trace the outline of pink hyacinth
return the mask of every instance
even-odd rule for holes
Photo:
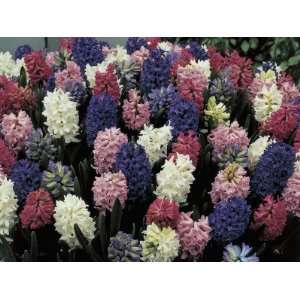
[[[195,69],[191,69],[184,67],[179,67],[177,71],[177,87],[180,94],[184,99],[194,102],[199,111],[203,111],[204,101],[204,92],[208,85],[208,81],[206,77],[201,70]]]
[[[267,84],[265,81],[260,78],[254,78],[252,82],[248,88],[248,92],[250,96],[249,98],[253,103],[255,99],[258,93],[260,93],[264,85]]]
[[[248,147],[249,143],[249,139],[245,130],[245,129],[239,126],[238,122],[234,121],[229,127],[224,125],[220,125],[216,128],[212,130],[208,137],[208,141],[213,147],[215,152],[222,152],[226,147],[227,146],[232,145],[236,145],[241,147],[239,148],[244,148]]]
[[[300,151],[300,131],[299,127],[296,131],[295,137],[294,140],[294,145],[293,143],[294,148],[298,151]]]
[[[296,98],[300,96],[300,93],[297,87],[294,83],[295,82],[283,82],[280,86],[280,92],[282,95],[282,99],[283,103],[288,102],[295,99]]]
[[[105,172],[111,171],[114,167],[116,159],[116,155],[119,150],[121,145],[128,142],[127,136],[118,129],[113,127],[113,128],[106,129],[103,131],[99,131],[95,140],[93,153],[94,159],[94,166],[97,173],[98,174]]]
[[[291,105],[282,105],[279,110],[275,111],[271,115],[267,120],[267,121],[262,124],[261,129],[266,133],[271,135],[279,141],[283,141],[289,138],[289,137],[294,131],[298,127],[299,117],[298,118],[299,113],[296,106],[289,104]]]
[[[33,125],[30,118],[25,111],[19,111],[18,115],[11,113],[7,115],[4,115],[2,120],[1,127],[1,133],[3,134],[5,142],[13,152],[17,152],[23,149],[27,140],[31,133],[33,129]]]
[[[295,171],[291,177],[289,178],[286,186],[283,191],[282,196],[284,202],[286,206],[287,211],[300,218],[300,171]]]
[[[221,201],[225,201],[233,197],[240,197],[245,198],[249,195],[250,187],[250,179],[247,175],[245,170],[237,164],[229,164],[225,169],[220,171],[216,177],[212,185],[212,189],[209,193],[211,197],[212,203],[216,204]]]
[[[58,57],[58,53],[56,52],[51,52],[47,53],[45,60],[47,65],[51,68],[54,66],[59,65]]]
[[[128,193],[126,177],[124,175],[120,170],[119,172],[115,173],[108,172],[103,174],[95,179],[92,189],[94,199],[95,207],[100,210],[107,210],[111,211],[117,198],[120,202],[122,207],[124,208],[127,197],[127,193]]]
[[[189,156],[193,163],[196,168],[197,165],[199,156],[201,148],[201,144],[199,142],[198,138],[194,132],[190,130],[191,131],[189,131],[185,133],[180,133],[175,143],[172,144],[172,147],[171,152],[168,157],[169,159],[173,156],[177,157],[177,154],[189,155]]]
[[[179,216],[179,207],[176,201],[158,198],[153,202],[152,202],[148,209],[146,216],[146,222],[148,225],[154,223],[161,227],[167,227],[176,228]]]
[[[142,67],[143,64],[145,59],[147,59],[149,55],[149,50],[146,48],[142,46],[139,50],[134,51],[131,55],[131,57],[132,61],[141,67]]]
[[[59,39],[59,47],[60,51],[65,51],[69,54],[71,54],[73,45],[75,40],[75,38],[73,37],[62,37],[60,38]]]
[[[63,89],[65,85],[65,82],[69,80],[74,80],[80,82],[82,82],[82,80],[80,68],[75,62],[71,61],[67,61],[66,64],[66,68],[63,70],[59,71],[56,73],[55,74],[55,82],[56,88],[60,88]]]
[[[210,235],[211,229],[208,222],[208,218],[203,216],[197,221],[193,221],[191,217],[192,212],[186,213],[181,212],[177,226],[177,233],[178,233],[182,249],[181,259],[191,258],[196,259],[202,256],[203,252],[209,241],[211,237]]]
[[[281,199],[275,200],[272,195],[268,195],[263,201],[263,203],[255,210],[253,223],[251,224],[251,228],[255,230],[263,228],[262,234],[260,238],[261,240],[268,241],[273,240],[282,234],[283,231],[286,224],[287,218],[287,213],[286,209],[285,204]]]
[[[20,214],[20,218],[23,228],[28,228],[32,230],[35,230],[52,223],[52,218],[54,211],[54,206],[55,208],[54,202],[49,192],[41,188],[29,193],[26,199],[26,202],[24,208]]]
[[[144,102],[144,104],[141,100],[141,97],[136,89],[131,89],[128,93],[128,99],[124,99],[123,109],[123,113],[122,115],[126,126],[130,129],[136,130],[140,129],[149,121],[150,115],[150,111],[148,102]]]

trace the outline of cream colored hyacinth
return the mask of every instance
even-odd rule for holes
[[[0,235],[7,237],[9,236],[11,230],[15,224],[17,219],[17,198],[13,188],[13,183],[10,179],[9,181],[5,176],[0,176]]]
[[[296,172],[300,172],[300,151],[296,153],[296,160],[294,166],[294,168]]]
[[[4,75],[7,77],[16,77],[20,75],[20,71],[22,66],[24,66],[24,60],[22,59],[18,59],[15,61],[11,54],[8,52],[0,52],[0,75]]]
[[[270,136],[261,136],[263,137],[259,137],[255,142],[251,143],[248,149],[248,166],[250,170],[253,170],[257,164],[260,158],[264,152],[267,147],[271,144],[275,142],[274,140],[270,139]]]
[[[126,68],[131,62],[131,57],[127,52],[127,50],[123,47],[119,45],[118,44],[115,48],[111,49],[110,50],[106,57],[104,61],[105,64],[110,65],[108,64],[113,64],[118,66],[122,69]]]
[[[276,83],[277,78],[276,77],[276,73],[271,69],[270,69],[266,71],[260,70],[262,71],[255,74],[256,78],[258,78],[263,81],[267,83]],[[280,72],[280,68],[278,66],[278,72]]]
[[[217,104],[216,102],[216,98],[212,95],[208,100],[207,108],[204,110],[205,120],[210,121],[213,128],[214,128],[221,124],[228,125],[229,125],[229,120],[230,114],[226,112],[226,106],[222,103]]]
[[[166,52],[170,52],[172,51],[174,46],[173,45],[172,43],[165,41],[158,43],[157,47],[162,50]]]
[[[54,216],[55,222],[55,228],[57,232],[61,235],[60,239],[64,241],[68,244],[71,249],[76,247],[80,247],[80,244],[75,234],[74,225],[77,224],[81,230],[83,234],[89,241],[93,240],[95,233],[95,223],[91,216],[86,203],[80,198],[74,195],[67,194],[62,201],[57,201],[56,204]]]
[[[157,175],[157,187],[155,192],[155,195],[161,198],[166,199],[171,199],[180,203],[186,202],[188,195],[190,191],[190,187],[194,180],[193,174],[195,167],[192,162],[188,155],[177,154],[177,158],[172,157],[170,160],[166,160],[163,166],[161,171]]]
[[[262,89],[260,93],[255,97],[254,101],[255,119],[259,122],[261,122],[266,121],[271,114],[279,109],[281,105],[282,101],[282,96],[276,85],[276,84],[269,85],[265,84]]]
[[[199,70],[204,74],[207,79],[209,79],[211,74],[211,69],[209,60],[201,60],[195,61],[197,60],[191,60],[191,61],[185,68],[193,70]]]
[[[146,229],[143,233],[144,233],[144,241],[141,242],[142,248],[142,257],[144,261],[151,262],[170,262],[174,260],[178,256],[180,244],[178,236],[175,230],[171,229],[170,227],[166,227],[160,228],[155,223],[151,223],[153,224],[148,225]]]
[[[168,145],[172,138],[172,134],[171,132],[172,128],[169,124],[159,128],[154,128],[152,124],[148,125],[144,125],[144,129],[140,133],[137,143],[138,144],[144,147],[147,156],[152,167],[156,161],[167,156],[167,149]]]
[[[47,118],[45,123],[51,136],[58,139],[63,137],[66,143],[76,142],[80,141],[75,137],[78,135],[79,127],[79,117],[78,112],[76,107],[76,103],[70,100],[69,94],[60,89],[57,89],[52,92],[48,92],[46,96],[43,101],[44,105],[43,115]]]

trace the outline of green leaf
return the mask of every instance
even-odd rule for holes
[[[80,244],[85,251],[90,257],[93,261],[97,262],[98,261],[102,261],[102,259],[97,253],[95,250],[92,245],[84,235],[81,230],[80,228],[76,223],[74,226],[74,230],[77,238]]]
[[[249,49],[250,46],[249,45],[248,41],[244,40],[241,45],[241,48],[244,53],[247,53]]]
[[[300,62],[300,55],[295,55],[297,56],[290,57],[288,61],[288,65],[291,66],[298,65]]]
[[[16,260],[15,256],[14,255],[13,251],[11,247],[7,241],[5,237],[1,236],[0,235],[0,240],[1,244],[0,245],[2,249],[3,255],[3,260],[7,262],[15,262]]]
[[[32,261],[36,262],[38,257],[38,245],[36,233],[37,232],[33,231],[31,233],[31,247],[30,252]]]
[[[122,216],[122,207],[120,201],[117,199],[114,204],[111,215],[110,233],[110,236],[115,236],[119,230],[120,228]]]
[[[26,72],[24,67],[21,67],[19,79],[19,84],[20,86],[25,87],[27,83],[27,81]]]
[[[102,213],[100,212],[97,219],[97,227],[99,235],[101,250],[101,252],[103,257],[106,257],[107,253],[107,238],[106,221],[106,216]]]
[[[76,196],[81,197],[81,190],[79,181],[77,176],[75,176],[74,181],[74,192]]]
[[[256,49],[258,45],[259,42],[257,38],[250,38],[250,48],[252,49]]]

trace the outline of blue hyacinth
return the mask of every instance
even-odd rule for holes
[[[28,45],[24,44],[26,45],[22,45],[18,46],[16,50],[15,51],[15,59],[22,59],[25,54],[28,54],[32,52],[32,48]]]
[[[147,93],[154,89],[168,86],[170,82],[170,61],[169,57],[165,55],[163,51],[159,49],[151,50],[149,56],[144,62],[141,74],[141,86],[143,90]]]
[[[14,190],[18,198],[18,203],[23,204],[26,199],[27,195],[31,192],[39,188],[41,182],[42,174],[37,163],[31,161],[26,159],[20,160],[13,166],[10,177],[14,184]]]
[[[217,241],[224,242],[230,242],[238,238],[243,235],[246,229],[250,219],[251,210],[245,199],[238,197],[234,197],[226,201],[222,201],[216,206],[214,210],[209,216],[209,223],[213,230],[213,239]]]
[[[70,98],[71,100],[76,102],[80,102],[85,95],[86,91],[85,86],[80,82],[72,80],[70,80],[65,83],[65,87],[64,88],[65,92],[69,92],[70,94]]]
[[[196,42],[193,41],[188,44],[187,47],[191,52],[195,58],[197,60],[201,60],[203,61],[208,59],[208,54],[207,50]]]
[[[258,196],[263,198],[268,195],[277,195],[281,193],[283,189],[286,185],[287,181],[292,174],[294,170],[295,152],[293,147],[283,142],[273,143],[274,144],[269,145],[261,157],[255,169],[250,181],[251,185],[251,190]]]
[[[116,158],[116,169],[122,171],[125,176],[127,180],[128,190],[128,201],[132,203],[141,202],[145,202],[151,191],[151,177],[152,173],[150,164],[143,147],[139,145],[135,145],[131,143],[126,143],[121,146]]]
[[[127,40],[126,45],[127,46],[125,46],[128,53],[129,54],[131,54],[137,50],[139,50],[142,46],[147,47],[147,42],[144,38],[136,37],[129,37]]]
[[[152,90],[149,94],[148,97],[148,101],[150,108],[152,118],[153,117],[160,111],[163,110],[167,113],[173,100],[179,97],[178,93],[177,93],[175,88],[171,83],[168,87],[164,87]]]
[[[54,91],[55,87],[55,82],[56,78],[55,77],[55,73],[52,73],[49,77],[46,84],[46,90],[52,92]]]
[[[117,121],[117,104],[110,95],[104,93],[92,96],[87,109],[86,119],[85,121],[87,142],[89,146],[92,146],[97,135],[98,131],[101,131],[107,128],[116,127]]]
[[[138,240],[133,239],[133,237],[131,234],[127,234],[123,232],[119,231],[116,236],[110,238],[110,244],[108,248],[108,257],[111,261],[116,262],[140,262],[141,260],[142,248]]]
[[[76,38],[72,50],[72,55],[74,60],[80,67],[82,71],[84,71],[87,64],[94,66],[102,62],[103,59],[102,48],[96,38],[83,37],[81,38]]]
[[[224,248],[223,255],[223,261],[228,262],[257,262],[260,260],[259,259],[253,251],[252,247],[249,246],[243,243],[241,247],[237,245],[234,245],[230,243]]]
[[[179,97],[172,100],[168,114],[168,119],[172,127],[173,127],[172,132],[173,137],[177,137],[180,132],[187,132],[188,130],[192,130],[196,132],[198,131],[199,119],[199,113],[194,103],[190,101],[185,100]]]

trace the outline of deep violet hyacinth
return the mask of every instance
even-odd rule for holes
[[[168,111],[173,100],[179,97],[179,95],[176,91],[175,87],[171,84],[166,87],[156,88],[158,89],[153,89],[149,94],[147,99],[150,107],[151,115],[153,117],[157,115],[160,111],[164,111],[166,115]]]
[[[84,97],[86,93],[86,91],[85,87],[81,82],[73,80],[68,80],[65,84],[64,89],[65,91],[70,93],[70,98],[71,100],[79,103]]]
[[[25,44],[26,45],[22,45],[18,46],[16,50],[15,51],[15,59],[22,59],[24,55],[32,52],[32,48],[29,45]]]
[[[195,104],[190,101],[187,101],[179,97],[179,98],[175,99],[170,106],[170,109],[168,113],[168,119],[172,127],[173,127],[172,132],[173,137],[177,137],[180,132],[186,132],[190,130],[197,132],[199,123],[199,114],[198,110],[195,105]]]
[[[220,202],[215,208],[213,212],[209,216],[209,224],[213,229],[213,239],[217,241],[226,242],[230,242],[238,238],[243,235],[248,225],[250,219],[251,209],[247,203],[245,199],[238,197],[234,197],[229,200]]]
[[[148,93],[153,89],[163,87],[167,87],[170,82],[170,61],[169,57],[165,55],[163,51],[159,49],[155,49],[150,51],[149,57],[144,61],[143,68],[141,74],[141,86],[144,91]]]
[[[26,159],[20,160],[13,166],[10,177],[14,184],[14,190],[18,198],[18,203],[21,204],[24,202],[28,194],[33,191],[39,188],[41,182],[42,174],[37,163],[31,161]]]
[[[142,46],[147,47],[147,43],[146,39],[138,37],[129,37],[126,43],[126,46],[125,46],[128,53],[129,54],[131,54],[137,50],[139,50]]]
[[[96,65],[97,63],[101,63],[103,59],[102,48],[96,38],[84,37],[80,38],[76,38],[72,48],[72,53],[74,61],[79,65],[83,72],[87,64],[91,65],[92,66]]]
[[[207,60],[208,58],[208,53],[206,49],[202,46],[200,45],[196,42],[192,41],[185,47],[192,53],[196,60]]]
[[[139,145],[135,145],[131,143],[126,143],[121,146],[116,159],[116,169],[122,171],[125,176],[127,180],[128,192],[128,201],[132,203],[141,202],[145,202],[151,191],[151,168],[150,164],[143,147]]]
[[[288,178],[293,174],[295,157],[295,151],[292,146],[282,142],[274,143],[269,145],[261,157],[255,169],[250,182],[251,186],[251,190],[258,196],[263,198],[269,195],[277,195],[281,193],[283,189],[286,185]]]
[[[87,109],[87,113],[85,122],[86,130],[86,135],[88,146],[92,146],[97,135],[98,131],[101,131],[107,128],[116,127],[117,121],[117,104],[110,95],[106,94],[96,95],[92,96]]]

